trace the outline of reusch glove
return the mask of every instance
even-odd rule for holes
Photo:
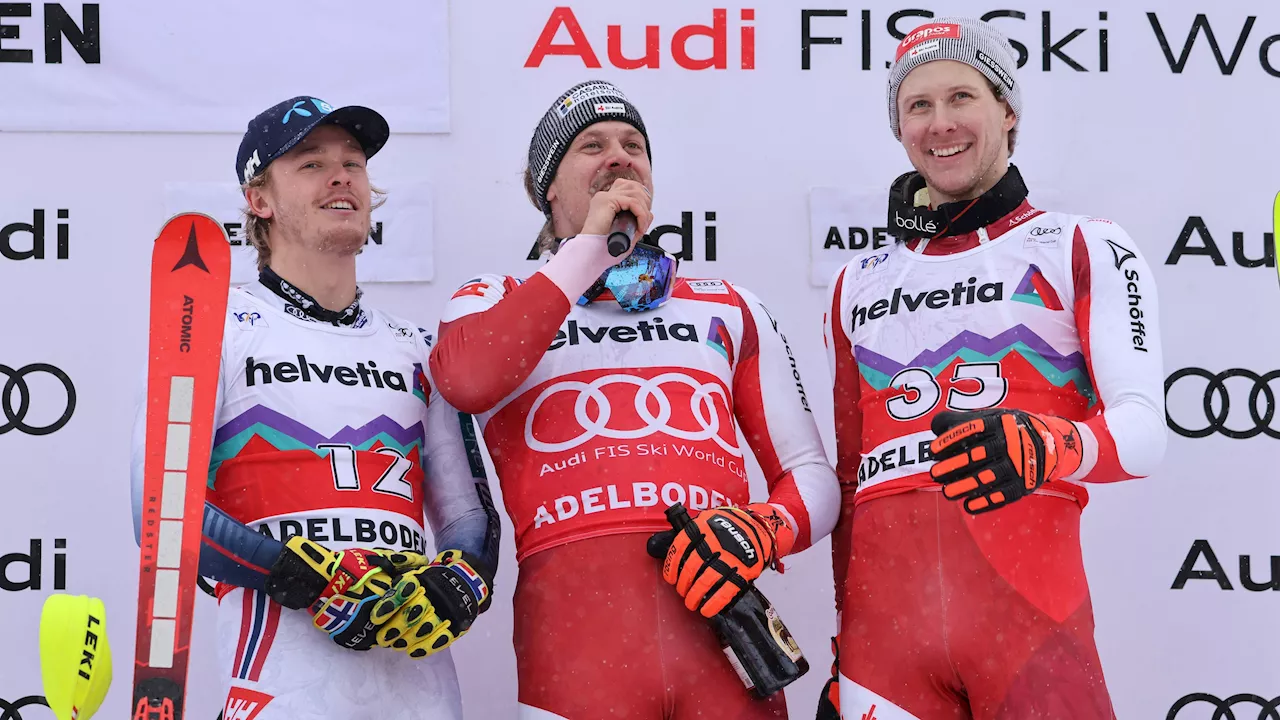
[[[944,497],[960,501],[969,514],[979,514],[1000,508],[1030,494],[1047,482],[1071,475],[1082,463],[1082,444],[1076,426],[1067,419],[1015,410],[992,409],[974,412],[944,411],[933,418],[931,428],[937,437],[929,446],[935,461],[930,470],[932,478],[943,486]]]
[[[370,617],[377,601],[391,589],[396,575],[429,565],[429,560],[421,554],[378,549],[356,549],[333,551],[302,536],[293,536],[285,544],[285,548],[270,570],[264,589],[272,600],[289,609],[307,609],[312,615],[315,626],[326,633],[341,647],[361,651],[375,646],[376,623]]]
[[[376,637],[378,645],[406,652],[411,658],[423,658],[445,649],[466,633],[479,614],[489,607],[493,575],[479,560],[459,550],[442,551],[430,565],[405,573],[373,608],[372,620],[378,627]]]
[[[703,511],[681,530],[664,531],[651,536],[649,543],[658,547],[669,542],[663,566],[663,577],[685,600],[686,607],[709,618],[717,614],[730,604],[768,567],[776,567],[778,559],[790,551],[795,541],[794,532],[778,508],[766,503],[755,503],[744,506],[726,506]]]

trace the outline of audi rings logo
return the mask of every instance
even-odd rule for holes
[[[24,707],[33,705],[48,707],[46,699],[42,696],[33,695],[21,698],[11,703],[0,697],[0,720],[23,720],[23,716],[19,711]]]
[[[1255,720],[1280,720],[1280,696],[1270,700],[1252,693],[1242,693],[1223,699],[1204,693],[1191,693],[1177,700],[1167,713],[1166,720]],[[1206,704],[1213,708],[1212,715],[1187,713],[1182,712],[1184,708],[1194,709],[1198,713],[1202,710],[1207,712]]]
[[[524,433],[527,445],[536,452],[551,453],[571,450],[597,437],[622,440],[643,438],[658,432],[689,441],[712,440],[727,453],[735,457],[743,456],[740,448],[720,436],[722,411],[728,417],[729,400],[722,386],[713,382],[703,383],[683,373],[669,372],[649,378],[626,374],[611,374],[600,376],[589,382],[567,380],[554,383],[542,390],[532,404],[527,414]],[[549,442],[535,438],[534,429],[539,408],[555,395],[567,392],[577,393],[573,406],[573,416],[580,431],[568,440]],[[610,396],[618,397],[620,393],[606,390],[615,385],[635,385],[634,410],[643,425],[636,428],[622,429],[609,426],[614,414]],[[673,406],[664,389],[672,384],[686,386],[692,390],[689,400],[689,414],[698,429],[686,429],[672,425]],[[538,428],[562,428],[565,424],[557,419],[548,422],[544,419],[545,424]],[[656,404],[656,414],[650,406]]]
[[[0,426],[0,435],[15,430],[33,436],[47,435],[62,429],[73,415],[76,404],[76,393],[74,385],[69,376],[58,367],[45,363],[34,363],[16,369],[0,363],[0,377],[4,378],[3,386],[0,390],[0,409],[3,413],[4,421]],[[41,397],[33,401],[32,383],[27,380],[46,374],[60,382],[65,390],[65,399],[61,412],[53,421],[43,425],[27,423],[28,414],[33,405],[40,408],[39,423],[56,412],[58,401],[56,394],[51,397],[45,394],[49,389],[44,381],[39,382]]]
[[[1280,388],[1280,370],[1260,374],[1247,369],[1235,368],[1216,373],[1193,367],[1178,370],[1167,378],[1165,385],[1167,425],[1176,433],[1187,438],[1202,438],[1218,433],[1234,439],[1247,439],[1263,434],[1280,440],[1280,422],[1275,422],[1277,413],[1276,390]],[[1171,409],[1171,393],[1175,400],[1182,400],[1177,411]],[[1194,401],[1196,391],[1192,386],[1203,391],[1198,404]],[[1174,390],[1185,383],[1187,389]],[[1202,384],[1190,378],[1203,379]],[[1231,411],[1233,407],[1238,409],[1234,416]]]

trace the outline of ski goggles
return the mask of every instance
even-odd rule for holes
[[[621,308],[629,313],[655,309],[669,299],[675,284],[678,259],[658,246],[642,242],[637,243],[631,254],[616,265],[606,270],[580,300],[579,304],[584,305],[592,301],[607,288]]]

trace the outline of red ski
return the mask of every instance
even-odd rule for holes
[[[222,225],[207,215],[186,212],[167,221],[154,244],[151,270],[150,327],[140,568],[132,714],[133,720],[179,720],[183,719],[193,607],[196,590],[204,504],[214,422],[217,385],[230,280],[230,246]]]

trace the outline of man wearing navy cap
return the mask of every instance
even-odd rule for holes
[[[471,470],[462,429],[472,421],[443,402],[426,375],[431,338],[422,328],[362,304],[354,261],[369,236],[374,198],[366,163],[390,137],[387,122],[372,109],[354,106],[336,109],[315,97],[300,96],[275,105],[249,122],[234,168],[244,191],[247,235],[258,252],[259,279],[230,291],[203,534],[200,574],[217,579],[219,666],[232,672],[223,678],[225,718],[461,718],[460,691],[448,648],[488,606],[497,561],[499,526],[482,469]],[[139,409],[134,452],[135,528],[139,522],[145,412]],[[438,555],[432,561],[424,531],[429,523]]]

